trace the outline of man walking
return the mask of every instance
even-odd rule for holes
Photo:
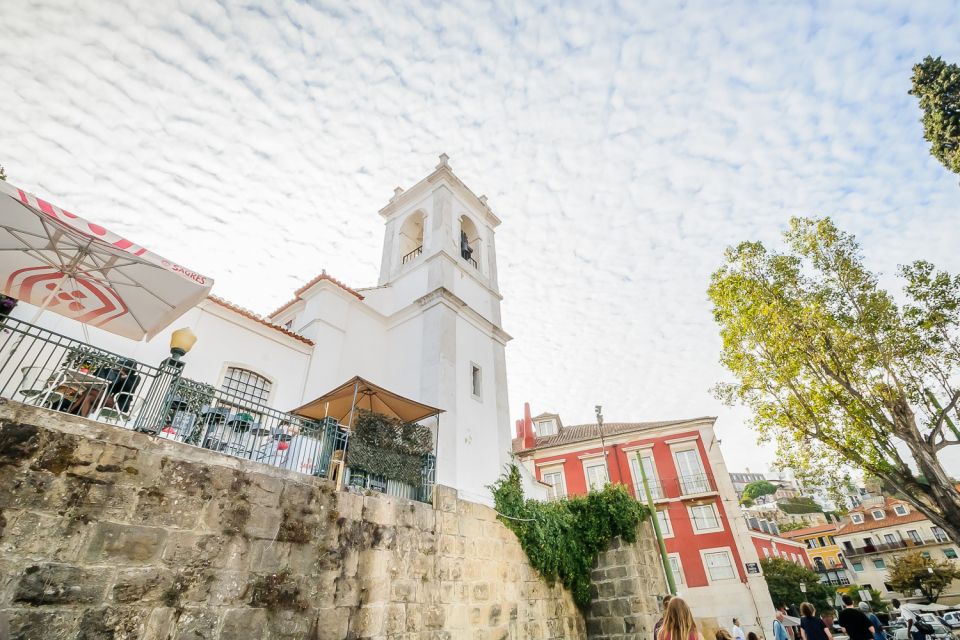
[[[781,607],[777,609],[773,626],[773,640],[792,640],[790,635],[788,632],[784,622],[786,615],[786,607],[782,605]]]
[[[844,604],[844,609],[840,612],[837,622],[844,629],[851,640],[874,640],[875,627],[871,623],[870,619],[858,608],[855,606],[851,597],[845,594],[841,597]]]
[[[733,640],[745,640],[745,635],[738,618],[733,618],[733,625],[731,633]]]
[[[859,605],[860,610],[867,616],[874,629],[874,640],[887,640],[887,636],[885,632],[882,624],[878,617],[872,612],[869,603],[862,601]]]

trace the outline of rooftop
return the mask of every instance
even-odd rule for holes
[[[809,536],[813,536],[826,533],[835,533],[839,528],[836,523],[827,523],[793,530],[785,532],[782,532],[783,537],[794,539]]]
[[[852,519],[836,531],[836,535],[846,535],[859,532],[885,528],[897,525],[927,520],[927,516],[911,508],[902,500],[885,496],[882,504],[866,506],[862,505],[850,510],[850,515],[859,514],[863,515],[863,522],[856,524]],[[906,515],[897,515],[893,508],[898,505],[908,506]],[[884,510],[884,518],[877,520],[870,513],[877,510]]]
[[[292,299],[282,305],[276,310],[269,314],[270,319],[278,315],[301,299],[302,294],[321,281],[328,281],[360,300],[364,300],[364,296],[341,281],[329,275],[323,270],[321,274],[317,276],[296,290]]]
[[[518,452],[529,451],[564,445],[590,441],[599,438],[600,433],[597,424],[583,424],[577,425],[562,426],[557,434],[535,438],[534,446],[527,449],[519,449]],[[698,417],[698,418],[662,421],[623,423],[604,423],[603,432],[604,437],[647,431],[664,427],[692,425],[706,421],[715,421],[716,417]],[[556,414],[540,414],[554,417]]]
[[[308,345],[313,346],[314,342],[309,339],[251,311],[217,296],[213,295],[209,295],[207,299],[216,304],[263,325],[287,335]]]

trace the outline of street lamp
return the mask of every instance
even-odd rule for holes
[[[189,352],[196,342],[198,338],[189,327],[183,327],[172,332],[170,340],[170,350],[172,359],[176,361]]]
[[[799,585],[800,590],[802,593],[806,593],[807,589],[807,587],[805,583],[801,582]]]

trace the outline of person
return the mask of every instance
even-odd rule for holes
[[[733,640],[745,640],[745,636],[743,630],[740,625],[739,619],[734,617],[732,621],[733,625],[731,633]]]
[[[715,633],[715,640],[733,640],[731,633],[725,629],[719,628]]]
[[[786,609],[785,605],[781,605],[776,611],[775,618],[773,625],[773,640],[792,640],[784,623],[786,615]]]
[[[831,639],[832,640],[833,636],[833,629],[834,621],[836,617],[836,611],[831,608],[829,609],[825,609],[821,614],[821,620],[823,621],[826,631]]]
[[[119,408],[123,413],[129,413],[132,397],[140,382],[140,378],[136,371],[137,362],[128,358],[121,361],[119,367],[108,365],[101,366],[95,371],[94,375],[107,381],[105,387],[96,386],[92,387],[75,400],[68,410],[71,414],[87,417],[96,405],[102,393],[106,393],[103,406]]]
[[[662,624],[654,640],[704,640],[702,635],[698,630],[691,609],[683,599],[675,596],[671,598],[664,614]]]
[[[662,609],[663,613],[660,618],[655,624],[653,632],[653,638],[656,640],[658,636],[659,631],[663,624],[663,620],[668,606],[670,601],[674,597],[669,594],[664,596],[662,602]]]
[[[896,598],[892,598],[888,612],[890,616],[891,621],[899,617],[900,617],[900,613],[901,605],[900,601]]]
[[[903,621],[906,622],[908,635],[914,640],[926,640],[926,634],[924,630],[920,628],[920,619],[917,613],[908,605],[904,605],[900,607],[900,616]]]
[[[759,636],[754,632],[752,631],[747,633],[747,640],[760,640]]]
[[[801,636],[803,640],[832,640],[832,635],[829,629],[823,620],[816,616],[816,609],[813,604],[804,601],[800,606],[801,618],[800,622]]]
[[[874,628],[874,640],[888,640],[882,624],[878,617],[872,612],[869,603],[861,601],[858,606],[861,611],[867,616]]]
[[[875,630],[867,616],[858,608],[854,604],[852,599],[849,595],[843,594],[842,599],[844,604],[844,608],[840,613],[838,617],[838,623],[845,631],[851,640],[873,640]]]

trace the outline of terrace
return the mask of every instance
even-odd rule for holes
[[[264,404],[254,388],[226,389],[185,377],[186,362],[183,358],[190,346],[174,344],[180,338],[175,331],[170,356],[156,367],[14,318],[5,318],[0,336],[0,397],[74,415],[263,464],[330,479],[349,490],[370,490],[426,502],[432,501],[436,462],[434,430],[427,426],[395,419],[352,405],[349,423],[335,415],[309,416],[300,411],[284,411]]]

